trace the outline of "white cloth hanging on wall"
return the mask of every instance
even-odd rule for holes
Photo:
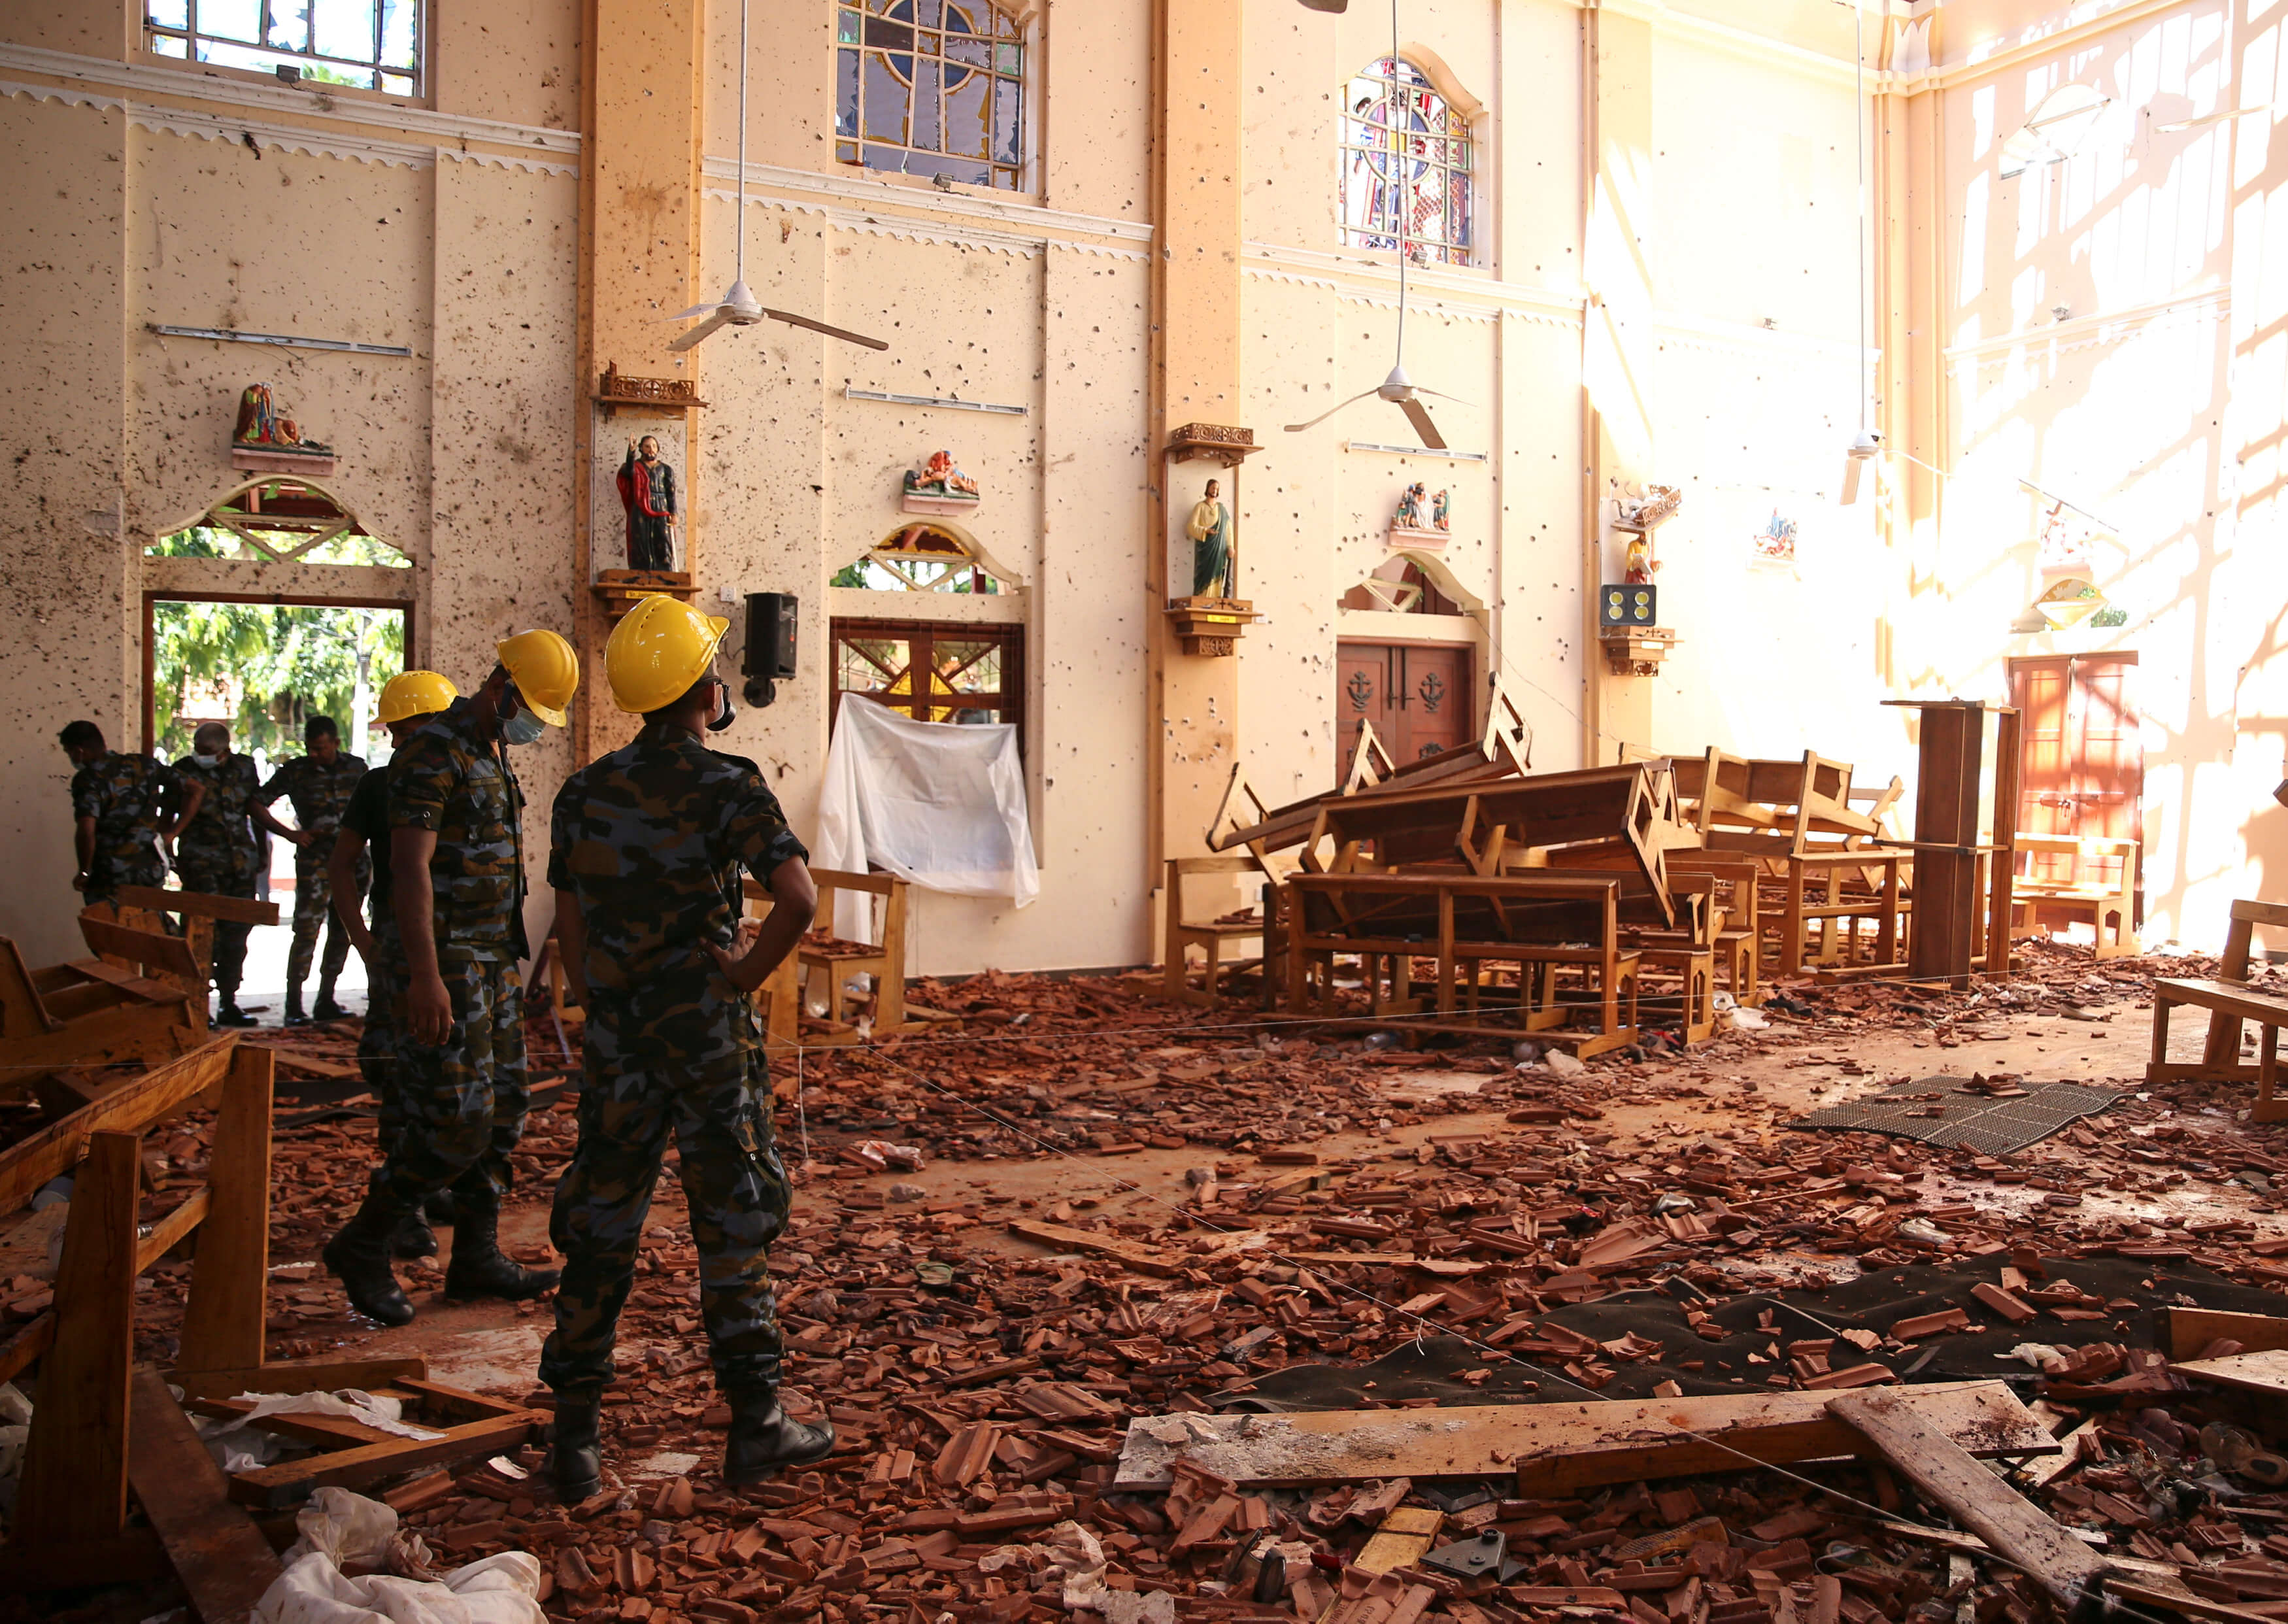
[[[1008,724],[962,725],[916,721],[866,698],[845,695],[830,740],[813,856],[820,868],[862,872],[874,866],[925,888],[953,895],[1011,897],[1021,909],[1037,899],[1041,887],[1031,838],[1016,728]],[[837,935],[855,939],[868,935],[863,895],[840,894],[833,927]]]

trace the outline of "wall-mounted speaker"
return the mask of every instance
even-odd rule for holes
[[[749,704],[761,706],[773,702],[775,681],[791,679],[797,673],[798,601],[792,593],[756,593],[746,594],[743,673],[748,678],[743,693]]]

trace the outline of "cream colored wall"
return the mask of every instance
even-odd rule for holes
[[[0,523],[0,564],[26,632],[0,648],[0,679],[12,700],[0,752],[22,768],[0,785],[0,822],[20,856],[0,883],[0,927],[39,963],[75,953],[67,766],[53,735],[76,716],[95,719],[115,745],[136,749],[140,736],[142,592],[267,588],[409,593],[419,658],[469,685],[490,667],[492,639],[526,625],[568,625],[575,187],[578,36],[572,4],[486,3],[452,7],[437,42],[436,95],[425,107],[289,90],[257,75],[200,74],[127,60],[124,12],[96,4],[10,12],[0,42],[0,124],[32,167],[14,168],[6,198],[16,257],[0,378],[0,440],[18,465],[20,501]],[[147,572],[141,550],[240,483],[226,449],[241,390],[259,380],[312,436],[337,445],[340,469],[323,482],[365,525],[422,566],[384,575],[172,561]],[[409,359],[218,343],[150,334],[152,322],[309,336],[409,347]],[[528,844],[544,842],[546,802],[570,760],[560,739],[520,758],[534,800]]]
[[[1934,549],[1907,562],[1903,675],[1936,691],[2002,698],[2010,657],[2120,649],[2136,653],[2146,759],[2148,938],[2215,947],[2233,897],[2277,895],[2288,857],[2288,816],[2270,799],[2288,743],[2288,665],[2278,649],[2288,572],[2280,562],[2278,458],[2287,358],[2275,333],[2282,311],[2266,259],[2288,161],[2269,115],[2170,133],[2160,123],[2273,100],[2283,7],[2189,4],[2100,14],[2074,37],[2038,49],[2045,18],[2022,4],[1950,8],[1938,68],[1941,134],[1935,211],[1942,220],[1945,368],[1937,387],[1950,470]],[[2017,484],[2023,476],[2117,525],[2120,545],[2097,548],[2097,585],[2130,617],[2125,627],[2017,634],[2007,629],[2046,585],[2037,567],[2038,502]],[[2068,82],[2094,84],[2113,100],[2069,161],[2002,179],[1999,145],[2050,91]]]

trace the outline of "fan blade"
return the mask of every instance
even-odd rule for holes
[[[1309,9],[1318,12],[1335,14],[1345,13],[1349,0],[1301,0],[1301,4]]]
[[[763,314],[775,320],[850,342],[878,351],[886,351],[890,347],[886,342],[849,331],[805,316],[764,307]]]
[[[1419,400],[1410,397],[1399,403],[1426,448],[1434,450],[1447,450],[1447,443],[1438,431],[1426,408]]]
[[[1303,423],[1285,425],[1285,432],[1302,432],[1326,421],[1349,405],[1374,395],[1378,392],[1370,389],[1340,402],[1318,417]]]
[[[1857,500],[1863,465],[1865,459],[1858,457],[1847,455],[1847,461],[1840,498],[1841,505],[1851,506]]]
[[[1462,398],[1418,386],[1414,386],[1417,395],[1425,395],[1453,402],[1458,404],[1467,405],[1472,403]]]
[[[693,348],[717,330],[727,324],[731,318],[724,307],[717,307],[706,321],[679,335],[667,346],[671,352],[682,352]]]
[[[708,315],[720,307],[720,301],[711,301],[695,306],[673,315],[658,319],[665,321],[684,321]]]

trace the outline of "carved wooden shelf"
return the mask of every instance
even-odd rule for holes
[[[688,378],[658,378],[621,375],[613,362],[600,377],[598,387],[592,400],[605,408],[607,418],[614,417],[620,409],[668,414],[710,403],[697,396],[695,381]]]
[[[1192,596],[1172,600],[1165,611],[1185,654],[1213,657],[1227,657],[1235,655],[1235,644],[1244,634],[1244,626],[1259,618],[1250,601],[1213,596]]]
[[[1182,426],[1172,432],[1166,451],[1178,463],[1198,459],[1215,460],[1227,466],[1235,466],[1248,456],[1265,448],[1255,443],[1251,430],[1243,427],[1196,423]]]
[[[309,477],[323,477],[336,472],[338,458],[333,453],[315,454],[277,449],[234,445],[231,451],[231,465],[234,470],[299,474]]]
[[[1654,676],[1678,641],[1674,629],[1648,626],[1603,626],[1600,632],[1600,643],[1610,671],[1616,676]]]
[[[591,590],[600,602],[608,621],[615,625],[643,597],[665,593],[688,603],[694,601],[696,593],[690,574],[681,571],[606,570],[600,572]]]
[[[1450,539],[1450,531],[1401,526],[1394,522],[1387,530],[1387,546],[1394,551],[1404,550],[1442,553]]]

